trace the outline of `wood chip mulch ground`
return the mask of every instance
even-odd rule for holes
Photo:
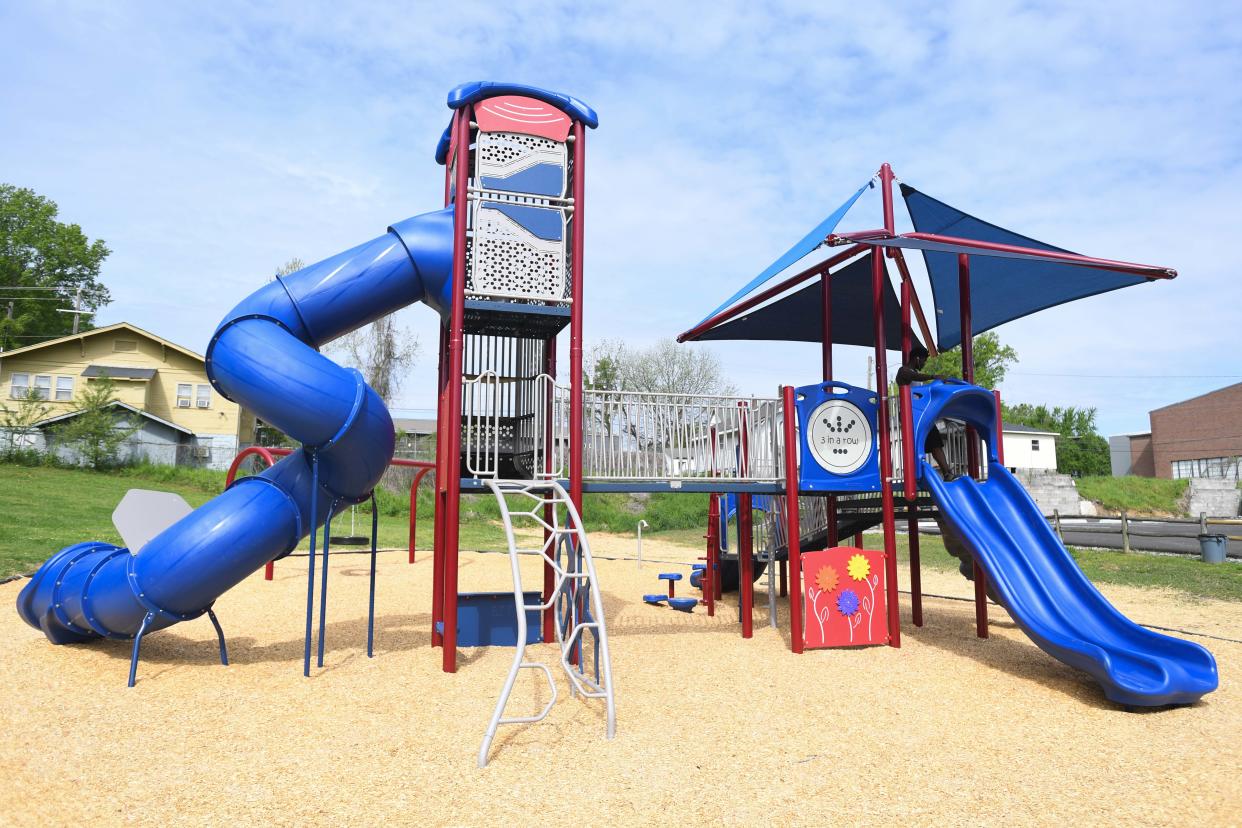
[[[560,703],[542,724],[501,728],[487,769],[475,768],[475,755],[513,651],[464,650],[455,676],[440,672],[440,652],[429,647],[431,555],[408,566],[404,550],[380,553],[376,658],[365,658],[366,556],[338,555],[331,566],[326,667],[301,676],[306,559],[279,561],[273,583],[253,575],[217,603],[233,663],[219,666],[211,625],[204,617],[149,637],[134,689],[124,687],[130,646],[111,641],[56,647],[20,621],[12,607],[24,579],[0,587],[0,825],[627,824],[660,822],[805,825],[1224,825],[1242,822],[1242,693],[1237,680],[1242,644],[1199,638],[1219,660],[1221,688],[1193,707],[1128,713],[1107,702],[1092,680],[1039,651],[996,606],[989,640],[975,638],[970,603],[927,597],[925,627],[914,628],[903,596],[903,647],[789,653],[783,601],[779,603],[780,630],[769,628],[763,589],[759,589],[754,640],[742,641],[730,597],[713,618],[642,605],[640,594],[661,591],[660,570],[687,571],[695,552],[647,539],[642,569],[631,560],[597,562],[607,607],[617,691],[618,737],[606,741],[601,704],[570,698],[562,675]],[[1105,585],[1103,592],[1134,620],[1242,640],[1242,605]],[[462,590],[509,590],[505,555],[463,554]],[[542,677],[526,670],[509,712],[536,711],[547,699]],[[971,587],[954,575],[925,572],[925,592],[967,597]],[[592,539],[596,556],[633,556],[633,539],[601,535]],[[540,644],[531,653],[550,659],[552,648]]]

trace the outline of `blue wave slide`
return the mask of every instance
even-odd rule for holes
[[[921,478],[947,521],[972,553],[1013,619],[1040,648],[1064,663],[1090,674],[1102,687],[1108,699],[1126,706],[1155,706],[1193,703],[1218,686],[1217,666],[1211,653],[1200,645],[1153,631],[1132,622],[1112,606],[1084,575],[1023,486],[996,458],[996,406],[991,392],[972,385],[938,382],[914,388],[916,446],[921,446],[937,418],[957,418],[974,426],[986,439],[989,454],[988,479],[981,483],[964,476],[947,484],[925,460],[921,464]]]
[[[155,615],[148,632],[203,615],[220,595],[271,560],[284,556],[328,516],[368,497],[394,453],[394,426],[384,404],[357,371],[339,366],[317,352],[321,345],[405,306],[422,301],[444,315],[451,303],[453,214],[450,207],[401,222],[376,239],[263,286],[230,312],[215,331],[206,353],[207,374],[216,390],[303,444],[302,448],[258,476],[244,478],[134,551],[97,541],[69,546],[46,561],[19,594],[17,604],[21,617],[57,644],[104,638],[132,639],[148,613]],[[312,454],[319,459],[318,491],[313,491]]]

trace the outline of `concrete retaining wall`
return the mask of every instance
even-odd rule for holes
[[[1015,475],[1025,487],[1045,515],[1052,515],[1054,510],[1063,515],[1074,515],[1080,513],[1080,500],[1074,480],[1068,475],[1049,471],[1025,469],[1018,469]]]
[[[1188,511],[1191,517],[1198,517],[1202,512],[1211,517],[1236,517],[1239,513],[1239,507],[1242,502],[1242,491],[1233,480],[1225,479],[1191,478],[1189,482],[1188,499]]]

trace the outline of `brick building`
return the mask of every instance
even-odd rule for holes
[[[1242,382],[1149,412],[1150,432],[1112,437],[1110,443],[1114,473],[1177,479],[1195,477],[1242,479]]]

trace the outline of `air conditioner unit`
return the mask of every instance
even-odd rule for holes
[[[211,448],[206,446],[195,446],[193,449],[193,457],[196,459],[210,459],[211,453]]]
[[[191,408],[191,401],[188,399],[177,399],[177,408]]]
[[[203,400],[199,399],[201,400],[197,400],[197,407],[205,409],[209,408],[210,404],[209,400]]]

